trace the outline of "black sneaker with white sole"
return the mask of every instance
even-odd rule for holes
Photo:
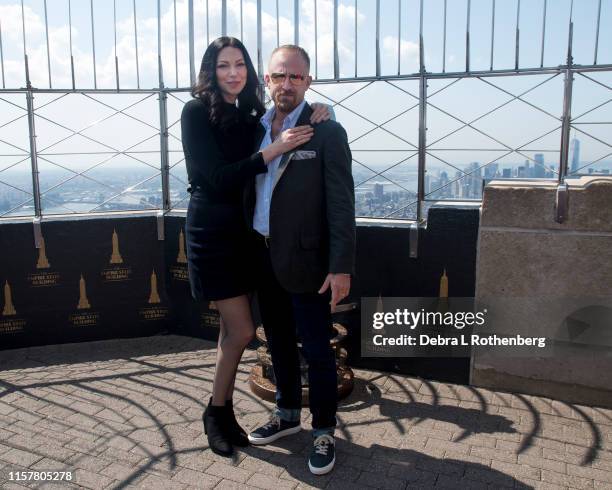
[[[301,430],[301,426],[300,421],[291,422],[283,420],[277,415],[273,415],[267,423],[252,432],[248,435],[248,440],[255,445],[265,445],[285,436],[297,433]]]
[[[314,438],[313,445],[308,463],[309,469],[314,475],[323,475],[329,472],[333,469],[335,462],[335,441],[333,436],[328,434],[323,434]]]

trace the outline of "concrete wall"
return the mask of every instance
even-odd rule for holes
[[[490,326],[491,333],[510,334],[543,334],[554,343],[545,355],[519,358],[504,356],[486,357],[476,352],[472,360],[471,383],[475,385],[557,397],[570,401],[612,406],[612,311],[609,307],[612,301],[612,177],[583,177],[569,180],[569,216],[561,225],[555,221],[555,205],[556,185],[549,183],[506,181],[492,181],[485,188],[480,222],[476,279],[476,299],[484,302],[506,300],[510,306],[515,297],[521,308],[506,308],[502,320]],[[589,304],[599,306],[606,316],[598,325],[585,323],[578,331],[572,330],[571,320],[579,308]]]

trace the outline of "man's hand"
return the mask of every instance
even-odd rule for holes
[[[336,305],[349,295],[351,278],[350,274],[338,273],[329,273],[326,277],[324,283],[317,293],[322,294],[331,286],[332,296],[330,304],[331,306],[331,311],[334,312]]]

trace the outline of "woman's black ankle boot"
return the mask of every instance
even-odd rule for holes
[[[213,452],[222,456],[230,456],[234,453],[229,433],[230,420],[226,406],[216,406],[212,405],[212,397],[203,415],[203,419],[205,431],[208,437],[209,446]]]
[[[227,411],[228,419],[228,424],[229,434],[230,440],[233,445],[241,447],[245,447],[249,445],[248,437],[246,432],[239,424],[236,419],[233,409],[233,401],[232,399],[226,400],[225,407]]]

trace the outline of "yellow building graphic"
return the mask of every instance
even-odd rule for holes
[[[113,230],[112,241],[112,253],[110,261],[111,264],[119,264],[123,263],[123,259],[122,258],[119,250],[118,235],[115,229]]]
[[[12,302],[12,298],[11,289],[9,284],[6,279],[4,287],[4,307],[2,311],[2,316],[13,316],[17,314],[17,313]]]
[[[88,309],[91,307],[87,297],[86,290],[86,284],[83,275],[81,274],[79,285],[79,300],[78,304],[77,309]]]
[[[187,259],[185,251],[185,237],[182,229],[181,229],[179,237],[179,251],[177,259],[177,263],[187,263]]]
[[[37,269],[43,269],[50,268],[50,264],[46,256],[46,252],[45,243],[44,237],[41,236],[41,240],[40,244],[38,260],[36,266]]]
[[[441,298],[448,298],[448,277],[446,273],[446,270],[444,268],[443,274],[440,279],[439,296]]]
[[[154,269],[153,269],[150,280],[151,288],[150,295],[148,301],[149,304],[157,304],[161,302],[159,294],[157,288],[157,276]]]

